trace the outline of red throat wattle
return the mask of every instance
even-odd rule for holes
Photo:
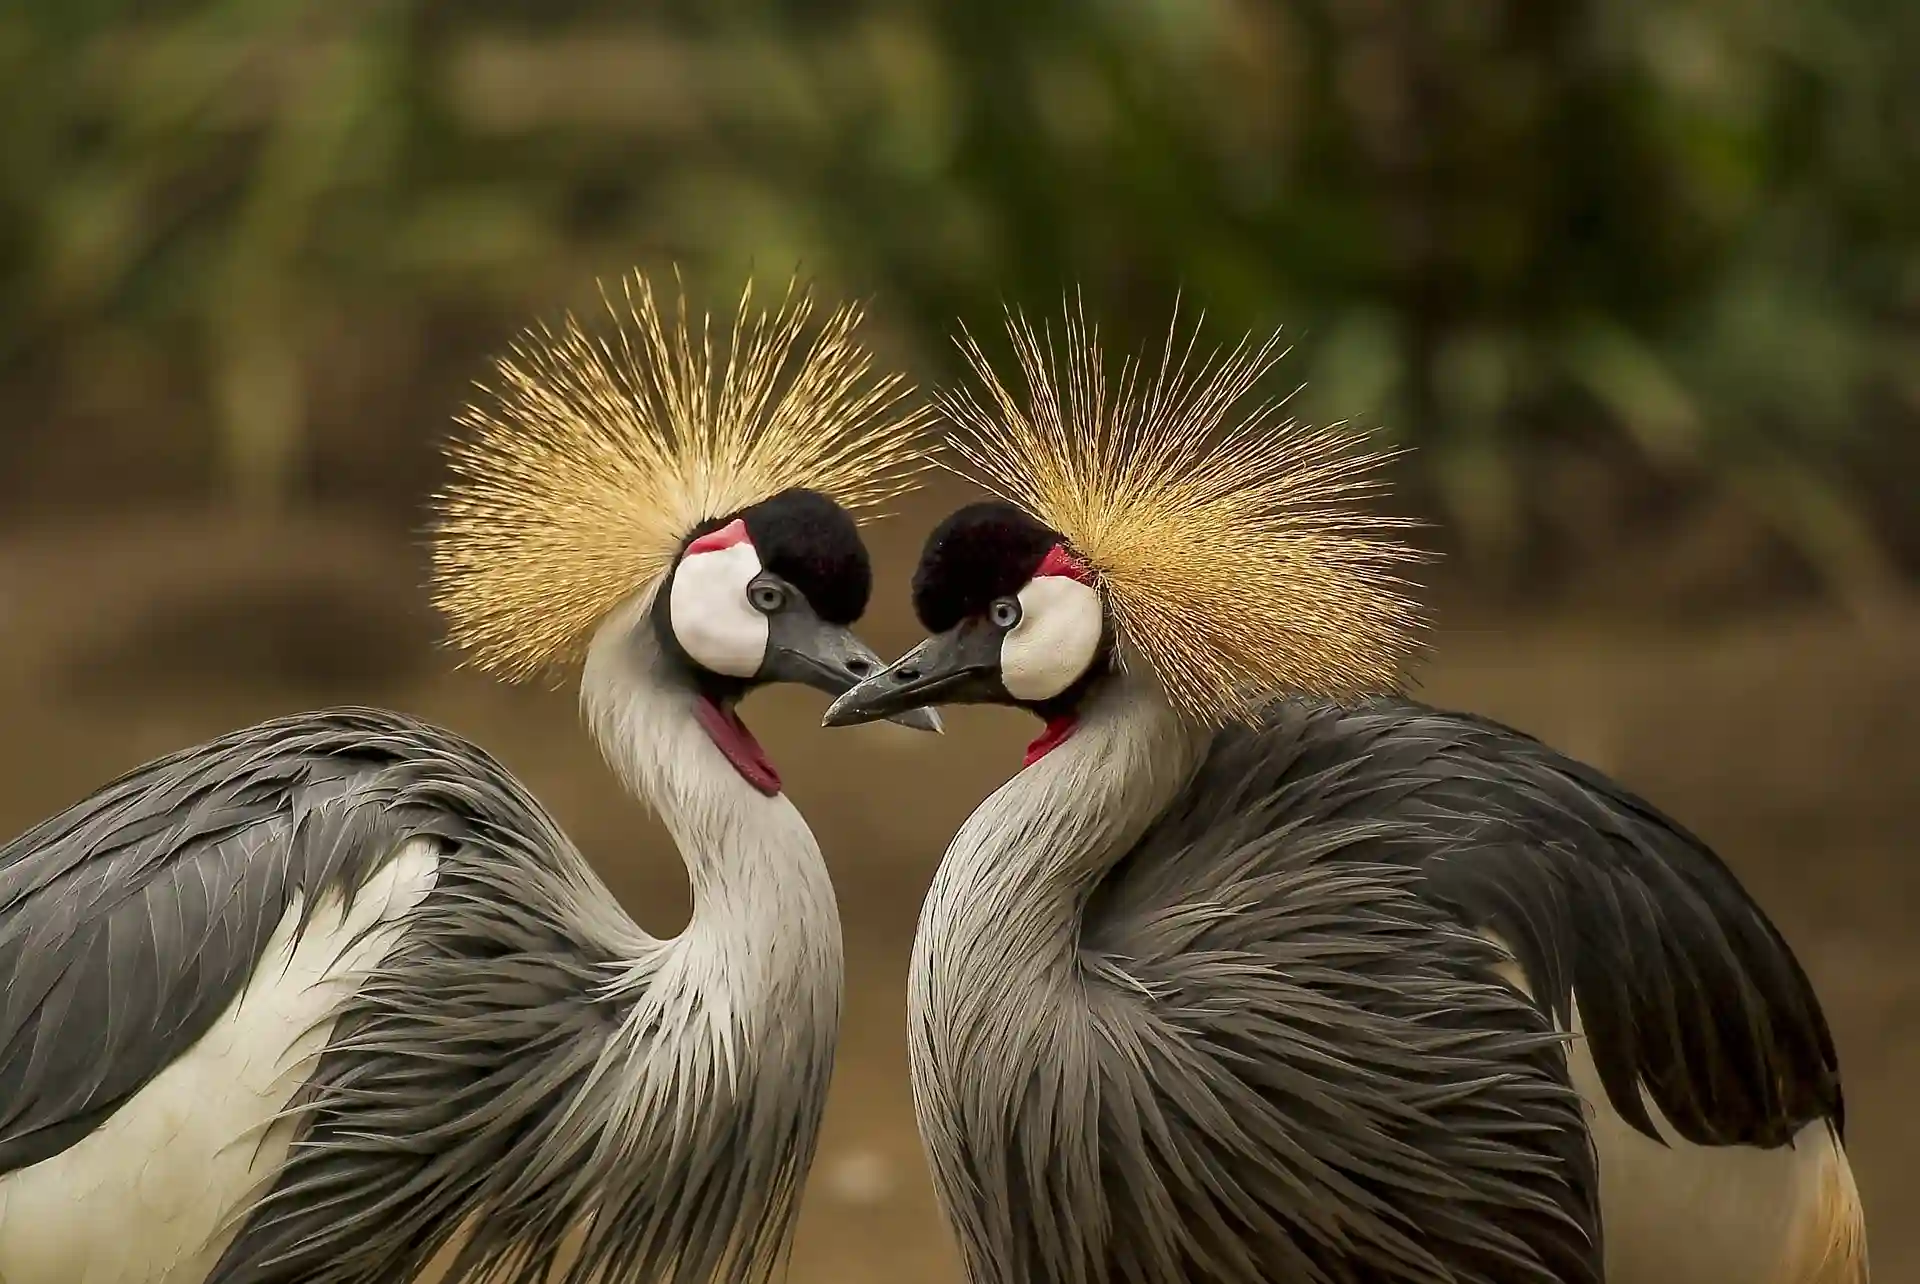
[[[763,749],[735,711],[723,708],[704,698],[695,702],[695,714],[702,727],[743,779],[764,795],[771,797],[781,792],[781,780]]]
[[[1031,766],[1070,737],[1077,726],[1077,718],[1070,713],[1049,720],[1042,734],[1029,745],[1026,751],[1023,766]]]

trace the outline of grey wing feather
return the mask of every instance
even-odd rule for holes
[[[1603,1085],[1614,1109],[1641,1132],[1657,1139],[1640,1084],[1681,1137],[1697,1145],[1784,1146],[1814,1119],[1829,1119],[1844,1136],[1844,1101],[1835,1047],[1817,996],[1790,947],[1722,861],[1699,838],[1614,782],[1525,735],[1476,716],[1440,712],[1397,698],[1350,711],[1304,702],[1278,707],[1268,735],[1300,744],[1301,771],[1351,764],[1350,806],[1371,812],[1387,811],[1417,823],[1417,840],[1381,849],[1385,858],[1417,868],[1424,876],[1423,894],[1474,925],[1495,930],[1514,948],[1538,995],[1565,1024],[1575,997]]]
[[[1223,735],[1192,784],[1102,884],[1085,914],[1086,952],[1151,995],[1151,1002],[1118,1004],[1103,1023],[1111,1046],[1100,1067],[1102,1125],[1127,1134],[1098,1154],[1111,1207],[1106,1257],[1119,1279],[1391,1281],[1479,1284],[1602,1280],[1595,1163],[1560,1039],[1540,1012],[1494,974],[1504,955],[1418,895],[1419,872],[1381,860],[1383,847],[1418,830],[1405,821],[1340,815],[1337,776],[1288,771],[1284,744]],[[1136,1275],[1124,1262],[1160,1263]]]
[[[433,829],[430,814],[394,812],[381,792],[355,785],[419,725],[374,710],[342,710],[260,724],[142,766],[0,848],[0,973],[10,978],[0,1005],[0,1173],[37,1163],[81,1139],[203,1035],[240,992],[297,892],[305,890],[309,907],[330,887],[354,888],[392,853],[402,833]]]
[[[120,780],[0,849],[0,969],[10,978],[0,1010],[0,1172],[47,1159],[82,1137],[204,1033],[240,988],[279,916],[275,911],[293,877],[289,844],[257,859],[250,828],[274,821],[276,807],[232,773],[238,746],[210,746],[193,756],[164,760]]]

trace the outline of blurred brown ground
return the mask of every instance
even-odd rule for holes
[[[1809,607],[1680,631],[1626,623],[1656,613],[1608,612],[1606,621],[1503,617],[1458,594],[1435,603],[1443,625],[1423,685],[1430,699],[1499,716],[1617,774],[1712,841],[1791,939],[1817,983],[1836,1031],[1849,1091],[1850,1146],[1867,1207],[1877,1280],[1920,1280],[1920,1227],[1902,1214],[1913,1204],[1920,1125],[1903,1107],[1920,1070],[1920,940],[1911,923],[1920,883],[1912,789],[1920,770],[1920,611],[1898,606],[1869,626]],[[55,511],[0,534],[0,833],[11,834],[147,758],[257,718],[335,703],[379,703],[442,722],[494,750],[547,802],[646,927],[672,933],[687,912],[683,871],[655,824],[621,793],[574,722],[571,693],[506,688],[452,669],[424,602],[418,549],[346,518],[286,518],[249,525],[208,515],[64,519]],[[905,971],[920,897],[945,841],[972,806],[1010,773],[1032,728],[1006,710],[956,710],[943,740],[885,726],[830,733],[818,730],[819,697],[786,691],[758,695],[746,709],[820,837],[838,884],[847,936],[848,1005],[838,1079],[797,1245],[793,1284],[953,1280],[953,1256],[933,1205],[912,1122],[902,1036]],[[873,531],[880,587],[865,633],[889,655],[916,639],[903,588],[919,539],[958,492],[942,488]]]

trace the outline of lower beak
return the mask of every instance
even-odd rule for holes
[[[769,669],[783,679],[814,687],[830,695],[844,697],[864,679],[882,669],[882,659],[849,630],[827,626],[801,644],[780,649]],[[940,733],[945,728],[936,711],[929,708],[903,706],[900,710],[877,716],[913,729]]]
[[[940,734],[944,734],[944,724],[937,711],[930,707],[918,707],[888,715],[884,720],[906,727]]]
[[[822,723],[829,727],[854,725],[884,718],[900,720],[909,712],[937,703],[970,703],[1003,699],[997,674],[997,637],[975,638],[964,627],[927,639],[890,666],[864,680],[834,701]],[[992,647],[980,645],[989,640]]]

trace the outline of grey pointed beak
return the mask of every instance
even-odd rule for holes
[[[834,701],[822,723],[829,727],[848,726],[884,718],[898,720],[909,710],[921,710],[938,703],[991,703],[1009,700],[999,676],[999,634],[965,624],[925,640],[893,664],[867,678]]]
[[[767,656],[757,677],[767,682],[790,682],[811,687],[838,697],[884,667],[881,658],[849,629],[790,611],[776,618],[770,630]],[[935,710],[915,707],[886,716],[888,720],[913,729],[940,733],[944,727]]]

